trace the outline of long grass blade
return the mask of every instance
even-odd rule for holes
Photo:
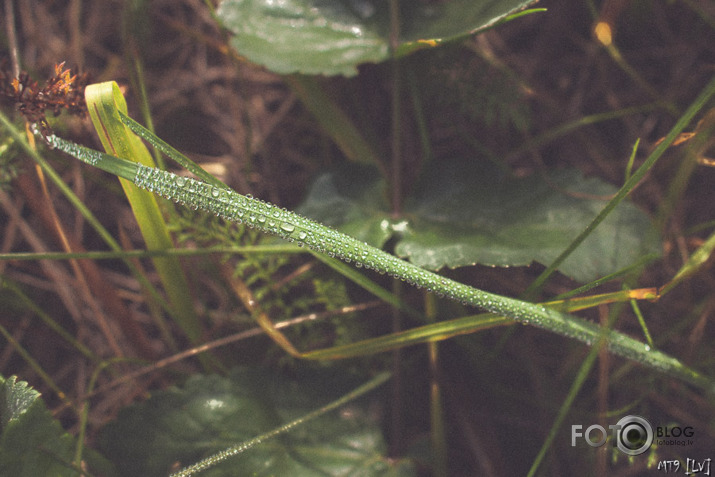
[[[146,166],[153,166],[154,162],[147,149],[138,137],[129,132],[118,117],[118,112],[127,110],[126,102],[116,82],[107,82],[88,86],[85,91],[88,109],[96,130],[106,151],[124,159],[140,163]],[[187,337],[193,342],[197,342],[201,335],[201,328],[192,303],[190,290],[183,270],[177,257],[155,257],[153,261],[168,295],[172,308],[172,315]],[[173,243],[155,196],[135,186],[131,180],[121,179],[121,183],[148,248],[161,250],[173,248]]]
[[[193,208],[198,208],[221,216],[230,221],[242,223],[307,247],[321,254],[339,258],[354,264],[399,278],[411,284],[463,303],[484,309],[499,316],[505,316],[522,323],[544,328],[561,335],[592,345],[600,338],[605,340],[610,351],[693,384],[715,395],[715,381],[686,366],[676,359],[663,353],[653,350],[647,345],[615,331],[604,331],[597,325],[577,317],[544,306],[494,294],[465,285],[421,268],[362,242],[289,211],[251,197],[244,196],[231,190],[212,186],[206,183],[128,161],[95,151],[54,136],[48,136],[49,144],[99,168],[131,180],[138,186]]]

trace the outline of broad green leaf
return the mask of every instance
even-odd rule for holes
[[[335,75],[340,74],[350,76],[357,73],[357,65],[368,62],[380,62],[389,58],[389,26],[388,1],[382,0],[224,0],[216,13],[226,28],[234,34],[231,43],[236,51],[250,60],[281,74],[293,73]],[[400,55],[462,37],[490,27],[503,20],[509,15],[531,4],[534,0],[452,0],[445,2],[403,2],[400,14]]]
[[[424,173],[425,180],[415,186],[416,193],[407,201],[402,221],[390,216],[384,196],[378,193],[384,186],[382,179],[352,170],[323,175],[316,180],[299,212],[351,233],[375,246],[381,246],[394,235],[397,239],[395,252],[419,266],[433,270],[478,264],[494,266],[522,266],[536,262],[547,264],[554,260],[606,205],[604,198],[616,192],[616,188],[595,178],[586,178],[576,170],[549,171],[546,177],[537,174],[524,178],[509,178],[490,165],[461,162],[435,164]],[[624,268],[646,254],[659,252],[649,218],[631,203],[625,202],[619,206],[561,266],[561,272],[579,281],[586,282]],[[378,228],[382,234],[371,233]]]
[[[376,170],[370,167],[347,168],[344,174],[325,174],[318,177],[313,184],[306,199],[297,211],[311,218],[317,218],[325,225],[338,228],[343,232],[377,247],[382,247],[393,234],[393,226],[386,213],[387,204],[385,200],[385,185]]]
[[[19,419],[20,417],[41,394],[32,388],[25,382],[16,383],[16,377],[12,376],[7,380],[3,380],[1,393],[2,401],[0,404],[0,429],[3,430],[7,428],[10,422]]]
[[[24,381],[17,382],[14,376],[7,379],[0,377],[0,475],[20,477],[55,476],[77,476],[81,474],[69,467],[74,457],[74,449],[73,438],[63,430],[58,421],[54,419],[40,398],[40,393],[33,389]]]
[[[181,389],[173,388],[156,394],[147,402],[125,409],[116,421],[106,429],[102,439],[102,446],[124,475],[163,476],[215,453],[250,439],[318,408],[334,397],[338,397],[355,384],[334,373],[302,373],[293,381],[267,371],[254,369],[233,372],[229,378],[214,376],[192,376]],[[394,466],[387,461],[385,444],[381,432],[363,401],[357,401],[298,427],[279,438],[269,440],[202,473],[207,476],[268,475],[303,476],[345,475],[376,476],[395,475],[404,466]]]

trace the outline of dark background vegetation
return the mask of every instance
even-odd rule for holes
[[[549,12],[527,16],[458,45],[421,52],[402,61],[403,69],[414,73],[432,144],[432,160],[466,157],[496,158],[518,175],[534,174],[546,168],[570,166],[619,186],[634,142],[640,139],[636,168],[715,73],[715,10],[711,1],[601,2],[556,0],[540,2]],[[132,116],[141,118],[130,65],[136,56],[142,59],[150,107],[158,135],[220,175],[233,188],[290,208],[300,203],[313,175],[345,160],[280,77],[235,57],[227,50],[227,35],[218,28],[205,4],[198,0],[153,0],[128,13],[128,1],[15,1],[20,65],[39,81],[52,74],[56,62],[91,74],[94,81],[115,80],[125,88]],[[441,344],[440,369],[444,392],[451,471],[454,475],[524,475],[542,443],[588,349],[549,333],[519,326],[506,341],[504,329],[471,335]],[[658,447],[657,459],[709,458],[715,448],[715,413],[712,398],[667,378],[603,354],[542,467],[543,475],[606,472],[610,475],[639,475],[646,471],[647,458],[629,460],[607,448],[570,447],[570,424],[612,423],[627,413],[641,414],[655,422],[691,426],[696,430],[693,447]],[[664,351],[713,376],[713,325],[715,277],[709,267],[658,302],[641,304],[649,329]],[[634,286],[659,286],[667,282],[713,228],[715,168],[697,166],[684,195],[662,221],[663,259],[650,265]],[[66,261],[50,262],[0,262],[0,272],[25,287],[34,300],[90,348],[107,359],[114,354],[90,320],[77,321],[59,295],[69,293],[83,317],[84,297]],[[60,250],[54,234],[36,210],[47,207],[29,159],[12,163],[19,177],[6,184],[0,234],[1,252]],[[75,350],[60,342],[19,303],[3,303],[0,320],[72,399],[81,400],[93,369]],[[423,346],[403,351],[404,371],[396,401],[387,406],[389,437],[394,455],[411,455],[425,441],[429,426],[428,364]],[[364,65],[358,77],[325,79],[324,84],[388,158],[390,149],[390,65]],[[52,163],[116,237],[124,234],[128,248],[143,247],[130,213],[112,179],[57,154]],[[207,340],[249,325],[225,324],[242,312],[214,269],[199,259],[186,259],[200,312],[206,318]],[[124,406],[201,368],[187,360],[169,371],[162,370],[90,398],[89,446],[99,429]],[[517,297],[543,268],[538,265],[503,270],[478,267],[447,272],[460,280],[499,293]],[[669,150],[632,196],[637,205],[657,219],[674,174],[685,157],[681,146]],[[31,368],[4,342],[0,354],[0,374],[16,375],[34,385],[70,431],[76,431],[77,422]],[[404,187],[409,191],[423,158],[413,104],[406,93],[403,110]],[[218,352],[228,365],[270,363],[287,368],[298,366],[264,340]],[[120,298],[141,316],[145,309],[137,286],[120,263],[97,262]],[[52,188],[52,205],[71,236],[89,251],[103,246]],[[616,43],[625,62],[638,74],[640,82],[628,75],[593,36],[594,19],[601,13],[612,16]],[[66,118],[53,122],[57,133],[89,146],[101,148],[88,120]],[[316,275],[329,272],[304,257],[272,264],[274,274],[261,282],[278,282],[307,266]],[[586,116],[614,111],[613,119],[581,127],[538,145],[533,138]],[[183,215],[184,234],[194,234],[186,246],[202,246],[216,239],[201,240],[195,217]],[[285,300],[307,301],[306,312],[321,307],[311,303],[316,290],[292,286]],[[158,357],[172,354],[148,322],[142,328]],[[543,294],[544,299],[579,285],[562,276],[552,279]],[[618,329],[641,336],[632,311],[624,308]],[[334,365],[387,367],[389,356]],[[136,351],[116,329],[124,356],[136,356]],[[307,333],[305,346],[330,344],[314,333]],[[372,299],[347,285],[352,302],[358,303]],[[8,56],[8,39],[3,25],[1,55]],[[605,309],[585,314],[595,320],[603,319]],[[20,217],[11,218],[7,203],[21,211]],[[618,290],[619,282],[601,287],[601,291]],[[408,296],[419,300],[419,292],[404,290]],[[372,312],[389,318],[388,308]]]

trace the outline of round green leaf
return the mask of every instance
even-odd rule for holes
[[[424,268],[435,270],[445,267],[453,268],[478,264],[496,266],[522,266],[537,262],[547,265],[554,260],[606,205],[605,198],[616,192],[616,188],[596,178],[585,178],[578,170],[558,170],[523,178],[509,178],[490,165],[463,160],[434,164],[423,173],[424,180],[414,188],[416,194],[407,200],[402,221],[390,216],[382,196],[374,192],[385,186],[382,180],[351,169],[321,176],[314,184],[299,212],[344,230],[349,229],[356,237],[378,246],[393,236],[397,237],[395,253]],[[609,216],[559,268],[561,272],[579,281],[586,282],[615,272],[632,264],[645,254],[658,253],[657,236],[648,217],[629,202],[623,202]],[[372,230],[371,224],[382,224],[378,242],[374,234],[361,233],[360,220],[365,221],[364,231]],[[341,203],[338,214],[335,205]],[[350,188],[342,189],[349,182]]]
[[[234,34],[231,44],[236,51],[250,60],[281,74],[297,73],[352,76],[357,73],[356,65],[369,62],[380,62],[389,58],[389,25],[388,2],[384,0],[224,0],[216,12],[225,27]],[[451,0],[446,2],[425,3],[417,2],[404,2],[400,14],[400,45],[398,51],[400,55],[422,48],[435,46],[443,41],[456,39],[490,27],[503,20],[510,14],[532,4],[535,0]]]
[[[156,393],[149,401],[123,410],[116,422],[107,427],[102,437],[102,447],[124,475],[165,476],[172,467],[177,470],[223,450],[253,438],[324,405],[332,398],[338,397],[355,385],[355,381],[328,371],[317,373],[305,372],[289,380],[264,369],[246,369],[233,372],[229,378],[217,376],[192,376],[183,387]],[[283,436],[265,441],[241,454],[222,462],[202,473],[208,476],[270,476],[274,475],[309,476],[344,475],[379,476],[395,475],[395,469],[385,456],[386,447],[380,429],[362,400],[346,404],[339,412],[332,412],[300,425]]]
[[[22,477],[49,476],[75,476],[79,474],[67,465],[74,458],[74,439],[63,430],[59,422],[53,418],[40,397],[39,393],[22,380],[18,382],[15,376],[6,379],[0,376],[0,475]]]
[[[385,185],[375,168],[349,165],[339,174],[326,174],[317,178],[310,189],[308,196],[297,210],[297,212],[308,217],[319,218],[324,225],[339,228],[343,232],[378,248],[383,246],[393,234],[392,223],[386,212],[388,205],[385,195]]]

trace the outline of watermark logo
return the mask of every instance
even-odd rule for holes
[[[636,456],[642,454],[648,450],[653,443],[654,435],[653,427],[646,419],[640,416],[629,415],[620,419],[617,424],[608,426],[615,445],[620,451],[629,456]],[[584,430],[582,425],[572,425],[571,438],[572,442],[572,446],[576,446],[577,439],[582,438],[592,447],[600,447],[606,442],[609,432],[602,426],[595,424],[588,427]]]
[[[579,439],[583,439],[592,447],[599,447],[604,445],[610,435],[613,442],[613,446],[618,448],[621,452],[629,456],[636,456],[644,453],[654,444],[661,446],[688,446],[693,445],[693,437],[696,431],[690,426],[683,427],[677,426],[652,426],[648,420],[640,416],[634,415],[629,415],[622,418],[615,424],[609,425],[607,430],[602,426],[596,424],[588,426],[584,430],[584,425],[571,425],[571,443],[574,447]]]
[[[571,445],[576,446],[579,439],[585,440],[590,447],[600,447],[605,444],[610,434],[614,447],[624,454],[630,456],[638,456],[649,450],[653,445],[660,446],[692,446],[695,429],[690,426],[652,426],[648,420],[640,416],[634,415],[629,415],[622,418],[615,424],[609,425],[607,431],[603,426],[595,424],[589,426],[584,429],[584,425],[571,425]],[[688,475],[700,474],[706,476],[710,476],[712,459],[697,459],[688,457],[684,462],[680,460],[660,460],[657,465],[657,470],[667,473],[676,473],[681,469]]]
[[[631,456],[639,455],[647,451],[653,443],[653,429],[649,422],[644,418],[639,416],[629,415],[619,420],[616,425],[617,431],[616,440],[616,444],[619,450],[625,454]]]

